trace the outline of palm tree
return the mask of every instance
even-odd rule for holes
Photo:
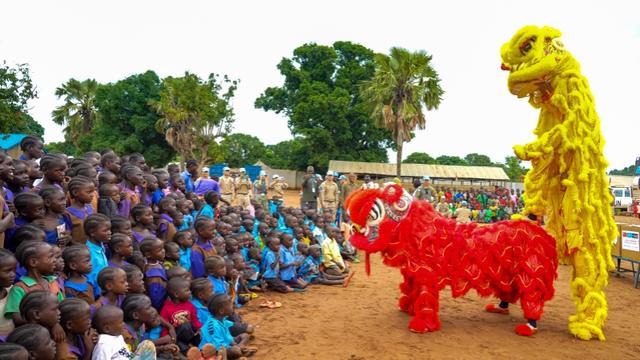
[[[66,136],[73,144],[77,146],[80,137],[89,133],[98,116],[95,106],[95,97],[98,86],[97,80],[89,79],[81,81],[71,78],[64,84],[56,89],[55,94],[58,98],[64,97],[64,103],[56,108],[52,113],[53,121],[60,125],[66,125],[64,131]]]
[[[423,106],[428,110],[437,109],[444,93],[440,86],[440,80],[436,71],[430,64],[432,57],[424,51],[411,52],[403,48],[393,47],[390,51],[390,55],[376,54],[374,59],[376,66],[374,77],[370,80],[363,82],[361,96],[372,108],[372,117],[377,127],[388,129],[391,133],[397,148],[397,176],[401,177],[401,164],[403,143],[411,140],[414,136],[413,131],[417,128],[424,129],[426,123]]]

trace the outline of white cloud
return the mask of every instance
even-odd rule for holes
[[[640,3],[632,1],[597,2],[581,1],[539,1],[535,2],[493,1],[420,2],[332,1],[318,2],[286,1],[108,1],[3,1],[3,18],[0,24],[0,57],[12,63],[29,63],[41,97],[32,103],[32,115],[46,127],[46,141],[62,140],[61,128],[50,121],[50,112],[58,103],[54,95],[55,88],[71,77],[81,79],[92,77],[101,82],[117,81],[129,75],[151,69],[161,76],[178,75],[187,70],[206,76],[209,72],[224,73],[242,80],[234,103],[238,119],[234,131],[256,135],[269,144],[290,138],[285,118],[253,108],[254,99],[267,87],[281,84],[282,79],[275,66],[296,47],[307,42],[330,44],[338,40],[353,40],[381,53],[393,46],[426,50],[434,56],[434,64],[441,76],[446,93],[440,110],[428,114],[428,127],[405,147],[406,155],[414,151],[424,151],[434,155],[449,154],[462,156],[471,152],[485,153],[497,161],[512,153],[511,146],[531,141],[538,113],[523,100],[518,100],[506,90],[506,74],[500,71],[499,47],[520,27],[526,24],[551,25],[563,31],[565,44],[580,62],[594,92],[607,145],[605,151],[612,167],[620,168],[632,163],[640,151],[634,147],[634,134],[639,134],[636,84],[640,84]]]

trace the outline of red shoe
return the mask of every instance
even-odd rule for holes
[[[492,303],[486,305],[485,309],[487,312],[505,315],[508,315],[509,313],[509,309],[507,308],[502,308],[498,306],[496,306]]]
[[[532,326],[529,324],[520,324],[516,326],[515,330],[516,334],[520,335],[521,336],[530,336],[534,335],[537,331],[537,328]]]

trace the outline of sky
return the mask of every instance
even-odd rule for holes
[[[292,138],[285,117],[254,108],[254,101],[268,86],[280,86],[284,80],[275,66],[284,57],[290,57],[295,47],[312,42],[327,45],[344,40],[359,43],[375,51],[384,53],[394,46],[426,51],[433,56],[433,65],[440,75],[445,93],[440,109],[427,113],[427,127],[405,146],[404,157],[419,150],[433,156],[484,153],[497,162],[513,154],[511,146],[531,141],[539,112],[507,91],[507,73],[500,70],[499,48],[523,25],[548,25],[561,29],[565,46],[578,60],[594,94],[606,142],[605,153],[612,169],[631,165],[640,153],[640,147],[634,146],[635,135],[640,135],[637,86],[640,82],[640,7],[639,1],[412,1],[186,1],[46,1],[4,0],[0,24],[0,61],[28,64],[40,97],[30,103],[30,114],[45,127],[45,142],[63,140],[62,128],[51,121],[51,111],[62,102],[54,96],[55,89],[70,78],[82,79],[93,78],[102,83],[113,82],[150,69],[162,76],[181,76],[186,70],[205,77],[212,71],[242,80],[233,104],[237,117],[233,131],[257,136],[267,145]]]

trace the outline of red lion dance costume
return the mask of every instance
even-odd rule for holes
[[[536,322],[542,316],[544,303],[552,298],[554,291],[553,282],[557,275],[557,258],[555,241],[542,227],[528,220],[503,221],[481,227],[474,223],[461,224],[437,214],[429,202],[414,200],[400,185],[390,184],[380,189],[358,190],[347,199],[346,205],[352,221],[354,235],[349,239],[355,247],[366,252],[366,266],[369,274],[369,253],[380,252],[386,265],[400,268],[404,280],[400,287],[402,294],[399,301],[400,309],[413,316],[409,323],[409,330],[420,333],[438,330],[441,325],[438,314],[439,308],[439,291],[449,284],[453,297],[461,297],[473,288],[482,297],[492,295],[502,300],[499,308],[491,304],[487,305],[486,311],[508,314],[507,304],[519,301],[528,323],[518,325],[515,330],[519,335],[530,336],[536,331]]]

